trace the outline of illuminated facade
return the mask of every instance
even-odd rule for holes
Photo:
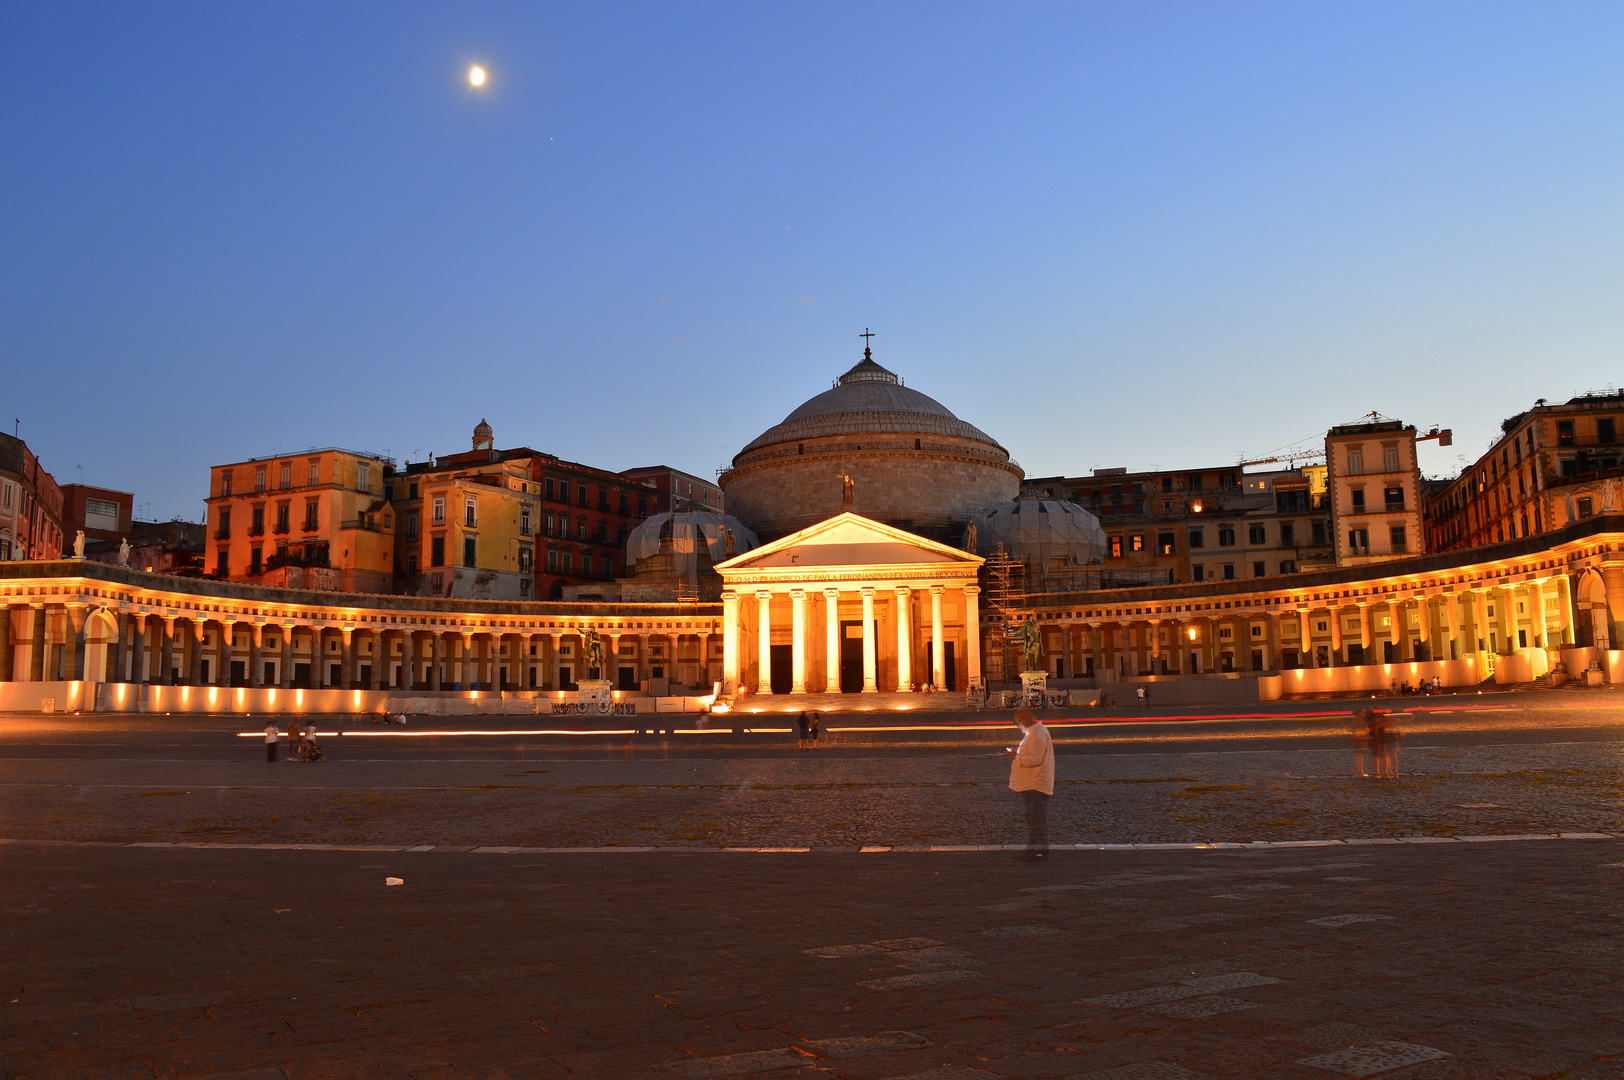
[[[42,468],[37,458],[22,440],[0,433],[0,561],[56,558],[63,554],[65,541],[71,544],[71,538],[64,533],[62,490],[52,476]]]
[[[217,579],[273,586],[364,593],[393,592],[394,512],[384,497],[385,473],[391,463],[381,456],[331,447],[216,466],[211,469],[208,504],[206,572]]]
[[[1619,435],[1624,426],[1624,392],[1579,396],[1557,406],[1542,403],[1503,422],[1501,439],[1478,460],[1427,500],[1425,521],[1430,551],[1456,550],[1507,541],[1547,531],[1596,514],[1619,512],[1624,506],[1619,487],[1624,483],[1624,448]]]
[[[1416,429],[1399,421],[1380,420],[1331,428],[1326,437],[1327,497],[1330,505],[1336,566],[1353,566],[1408,557],[1424,551],[1425,537],[1421,523],[1421,485],[1416,449]]]

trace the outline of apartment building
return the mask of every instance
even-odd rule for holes
[[[1421,515],[1421,482],[1416,453],[1416,429],[1398,420],[1377,419],[1370,422],[1332,427],[1325,436],[1327,488],[1334,531],[1335,562],[1341,567],[1421,554],[1425,541]]]
[[[379,455],[331,447],[219,465],[211,468],[207,522],[207,573],[214,578],[286,587],[370,593],[392,593],[394,581],[394,512],[384,496],[385,475],[393,463]]]
[[[1624,426],[1624,391],[1579,396],[1553,406],[1541,398],[1532,408],[1502,421],[1502,436],[1474,463],[1430,495],[1425,506],[1425,526],[1429,551],[1457,550],[1512,540],[1556,529],[1599,513],[1617,512],[1621,507],[1620,485],[1624,480],[1624,444],[1620,444],[1620,431]]]
[[[720,512],[724,510],[722,489],[713,482],[669,466],[661,465],[623,470],[621,474],[641,486],[653,486],[654,492],[653,513],[664,513],[685,502],[693,502]]]
[[[0,433],[0,560],[56,559],[62,556],[65,548],[62,490],[50,473],[46,472],[23,440]]]

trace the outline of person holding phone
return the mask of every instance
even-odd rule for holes
[[[1016,858],[1022,861],[1039,862],[1046,861],[1048,853],[1047,811],[1054,785],[1054,758],[1052,740],[1047,730],[1029,710],[1017,710],[1014,719],[1024,734],[1019,746],[1005,749],[1004,754],[1011,759],[1010,788],[1022,796],[1028,831],[1027,851]]]

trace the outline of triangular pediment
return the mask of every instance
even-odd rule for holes
[[[873,566],[952,565],[977,568],[983,561],[980,557],[852,513],[844,513],[718,564],[716,569],[725,576],[730,572],[786,568]]]

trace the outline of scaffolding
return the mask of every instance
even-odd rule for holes
[[[1011,677],[1010,673],[1018,671],[1016,655],[1021,648],[1021,626],[1026,616],[1026,584],[1027,568],[1024,562],[1012,556],[1000,541],[985,560],[987,586],[985,591],[988,625],[988,677],[996,682]]]

